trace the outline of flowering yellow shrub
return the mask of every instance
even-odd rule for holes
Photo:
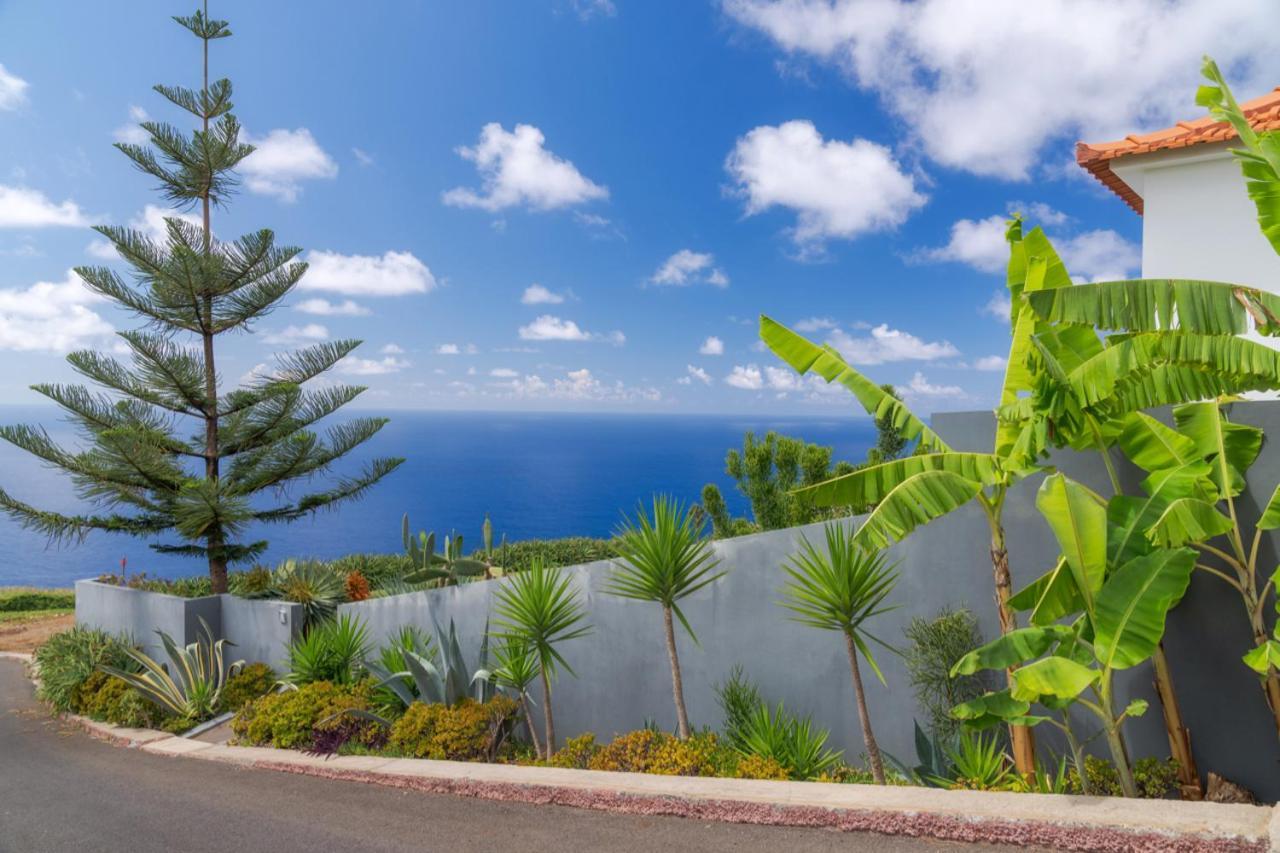
[[[786,780],[790,778],[788,772],[775,758],[752,755],[743,757],[738,761],[735,773],[735,778],[765,780]]]
[[[497,696],[483,704],[466,699],[454,706],[416,702],[392,726],[388,744],[394,750],[409,757],[464,761],[492,761],[515,721],[518,709],[516,702],[505,696]]]
[[[231,722],[232,730],[240,741],[252,745],[262,745],[280,748],[296,748],[310,744],[317,728],[340,725],[341,719],[329,719],[342,711],[351,709],[370,710],[372,686],[368,681],[346,687],[319,680],[296,689],[267,694],[244,705]]]
[[[593,755],[587,765],[589,769],[622,772],[650,773],[664,775],[701,776],[715,776],[725,757],[723,748],[713,733],[701,733],[684,740],[654,730],[642,729],[622,735]]]
[[[596,744],[594,733],[587,732],[577,737],[568,739],[563,747],[553,755],[548,763],[551,766],[572,769],[587,769],[592,759],[601,748]]]

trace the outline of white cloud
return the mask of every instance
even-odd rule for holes
[[[703,355],[716,356],[724,354],[724,345],[722,340],[716,336],[708,336],[699,349],[699,353]]]
[[[67,200],[59,204],[51,201],[41,192],[28,188],[0,185],[0,228],[33,228],[59,226],[82,227],[88,225],[87,219],[75,201]]]
[[[607,341],[616,345],[622,345],[626,339],[622,332],[614,331],[605,335],[589,332],[579,327],[576,322],[549,315],[540,315],[533,322],[518,329],[519,337],[524,340],[557,341]]]
[[[963,398],[967,396],[962,388],[952,385],[934,385],[927,381],[923,374],[916,371],[907,386],[896,388],[906,398]]]
[[[515,378],[520,374],[516,371],[509,368],[495,368],[489,371],[489,376],[496,378]]]
[[[571,0],[571,4],[578,17],[585,21],[598,16],[603,17],[613,17],[617,15],[617,8],[614,0]]]
[[[388,251],[381,256],[345,255],[336,252],[312,250],[307,256],[308,269],[297,286],[302,290],[324,291],[356,296],[397,296],[432,291],[437,285],[437,280],[426,265],[409,252]]]
[[[114,333],[113,327],[90,307],[103,302],[103,298],[89,290],[74,272],[68,271],[62,282],[39,282],[25,289],[0,289],[0,349],[23,351],[45,351],[63,353],[103,341]]]
[[[526,305],[547,304],[562,304],[565,300],[565,296],[554,292],[540,284],[534,283],[527,287],[522,294],[521,303]]]
[[[949,242],[944,246],[923,250],[915,256],[922,260],[937,262],[954,262],[966,264],[981,271],[994,273],[1005,268],[1009,259],[1009,245],[1006,240],[1006,216],[994,215],[981,220],[961,219],[952,224]]]
[[[459,355],[461,351],[457,344],[449,343],[437,345],[435,352],[438,355]]]
[[[389,343],[380,348],[380,353],[386,355],[395,355],[404,354],[406,350],[394,343]]]
[[[303,313],[321,316],[365,316],[371,313],[369,309],[349,299],[338,302],[332,302],[323,298],[311,298],[303,301],[294,306],[295,310]]]
[[[744,366],[735,364],[730,374],[725,379],[726,385],[745,390],[761,390],[764,386],[764,380],[760,369],[754,364]]]
[[[318,144],[308,129],[300,128],[295,130],[273,129],[263,138],[252,138],[244,133],[244,141],[256,146],[256,150],[240,163],[239,170],[245,175],[245,185],[250,191],[275,197],[286,202],[294,202],[302,191],[301,181],[315,179],[333,179],[338,173],[338,165]]]
[[[914,142],[938,163],[983,175],[1027,179],[1037,163],[1061,157],[1045,154],[1046,145],[1078,139],[1111,139],[1196,116],[1191,100],[1198,82],[1199,57],[1207,52],[1232,72],[1237,91],[1247,97],[1270,90],[1280,75],[1280,56],[1274,49],[1273,36],[1280,24],[1280,5],[1246,0],[1044,0],[1035,3],[1001,0],[723,0],[725,11],[742,24],[764,32],[786,53],[839,66],[860,88],[875,93],[910,130]]]
[[[584,177],[571,162],[556,156],[544,147],[545,137],[537,127],[520,123],[509,133],[497,122],[484,125],[477,146],[457,148],[460,157],[475,163],[481,178],[482,192],[461,186],[445,192],[441,198],[446,205],[478,208],[492,212],[520,206],[543,211],[571,206],[608,197],[608,190]]]
[[[975,369],[982,371],[988,371],[995,372],[1004,370],[1007,364],[1007,360],[1004,356],[994,355],[979,358],[974,364]]]
[[[948,341],[927,342],[909,333],[891,328],[886,324],[881,324],[869,330],[869,334],[855,336],[838,329],[833,330],[828,340],[850,364],[862,366],[909,360],[930,361],[959,355],[959,351]]]
[[[365,167],[374,165],[376,161],[372,155],[358,147],[353,147],[351,150],[359,165]]]
[[[149,120],[149,116],[145,109],[136,105],[131,105],[129,109],[129,122],[113,130],[113,137],[117,142],[135,145],[142,145],[150,141],[150,134],[140,126],[141,123]]]
[[[7,71],[3,64],[0,64],[0,110],[15,110],[27,102],[26,90],[30,86],[26,81]]]
[[[912,176],[901,169],[888,148],[864,139],[825,141],[810,121],[790,121],[778,126],[759,126],[738,140],[725,165],[739,194],[745,198],[747,215],[755,215],[777,205],[793,210],[798,218],[790,234],[803,251],[817,251],[827,239],[851,239],[865,233],[897,227],[928,198],[917,190]]]
[[[1129,273],[1138,269],[1141,263],[1140,247],[1110,229],[1099,229],[1065,237],[1051,235],[1051,240],[1068,270],[1078,280],[1114,280],[1126,278]],[[921,261],[963,263],[983,272],[994,273],[1005,269],[1009,256],[1009,247],[1005,239],[1006,219],[999,214],[980,220],[960,219],[952,225],[950,239],[947,245],[916,252],[913,257]]]
[[[1110,229],[1099,229],[1082,233],[1066,239],[1056,241],[1055,245],[1067,269],[1075,278],[1093,281],[1119,280],[1127,278],[1130,272],[1138,269],[1141,264],[1141,249]]]
[[[701,282],[718,287],[727,287],[729,283],[728,277],[721,269],[714,266],[714,256],[710,253],[701,253],[686,249],[681,249],[669,257],[650,279],[651,283],[659,285],[685,286]]]
[[[363,376],[382,375],[397,372],[410,366],[409,362],[391,355],[378,360],[361,358],[349,355],[337,363],[336,370],[340,373],[350,375]]]
[[[303,342],[327,340],[330,336],[328,328],[320,324],[313,323],[300,326],[296,325],[289,325],[278,331],[265,333],[262,339],[265,343],[276,345],[287,345]]]
[[[702,368],[690,364],[686,366],[686,375],[676,380],[678,384],[691,385],[695,379],[705,385],[710,385],[712,381],[710,374]]]
[[[835,328],[837,324],[833,318],[827,317],[815,317],[804,318],[793,325],[796,331],[807,333]]]
[[[1012,311],[1012,305],[1010,297],[1007,291],[996,291],[984,306],[980,309],[980,313],[992,316],[1008,322]]]
[[[662,400],[662,394],[658,389],[646,386],[628,386],[620,380],[610,383],[597,378],[590,369],[583,368],[566,372],[563,377],[554,378],[549,382],[537,374],[514,378],[507,382],[495,383],[496,387],[504,389],[519,398],[539,397],[580,400],[616,402],[656,402]]]

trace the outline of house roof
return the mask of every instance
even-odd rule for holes
[[[1195,120],[1179,122],[1171,127],[1144,134],[1130,135],[1121,140],[1097,143],[1077,142],[1076,155],[1077,163],[1115,193],[1140,215],[1143,213],[1143,199],[1112,170],[1112,163],[1121,158],[1160,151],[1185,148],[1199,144],[1223,142],[1236,138],[1237,134],[1227,122],[1215,121],[1209,114]],[[1271,92],[1241,104],[1242,111],[1252,127],[1258,131],[1280,129],[1280,86]]]

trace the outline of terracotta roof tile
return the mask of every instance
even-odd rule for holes
[[[1144,134],[1131,134],[1119,141],[1096,143],[1077,142],[1076,153],[1077,163],[1114,192],[1139,214],[1143,214],[1143,199],[1113,172],[1111,163],[1119,158],[1165,150],[1174,150],[1205,143],[1223,142],[1236,138],[1236,133],[1228,123],[1215,121],[1211,116],[1206,115],[1198,119],[1177,122],[1174,126]],[[1260,131],[1280,129],[1280,86],[1272,92],[1241,104],[1241,108],[1252,127]]]

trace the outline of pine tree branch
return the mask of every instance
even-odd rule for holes
[[[196,351],[178,346],[165,337],[134,332],[120,332],[120,336],[130,345],[143,381],[150,386],[181,400],[200,413],[208,413],[210,407],[204,393],[204,364],[202,356]]]
[[[169,520],[160,516],[129,516],[117,515],[103,516],[91,515],[69,516],[59,513],[39,510],[15,499],[0,488],[0,509],[6,512],[24,528],[42,533],[54,544],[65,542],[79,543],[93,530],[123,533],[139,536],[149,536],[163,531],[173,526]]]
[[[148,387],[129,371],[113,359],[93,351],[79,351],[70,354],[66,359],[78,372],[97,383],[126,395],[176,413],[196,417],[203,417],[203,410],[185,405],[184,401],[173,399]]]
[[[344,502],[357,498],[404,462],[404,458],[380,458],[372,461],[359,476],[342,479],[329,490],[303,497],[295,504],[262,511],[255,514],[255,519],[266,522],[282,522],[292,521],[323,509],[331,509]]]
[[[228,425],[228,436],[221,451],[224,458],[263,448],[285,439],[292,432],[309,427],[353,400],[366,389],[360,386],[344,386],[327,388],[312,392],[300,392],[282,400],[269,400],[256,407],[242,419],[233,419]]]

